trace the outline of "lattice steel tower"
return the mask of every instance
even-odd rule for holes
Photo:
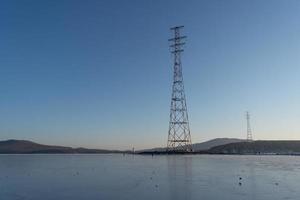
[[[172,93],[170,113],[170,118],[168,135],[167,150],[169,152],[191,152],[192,150],[191,136],[190,131],[188,117],[184,87],[182,71],[181,60],[181,54],[183,51],[182,47],[185,44],[183,40],[187,37],[185,36],[180,36],[180,30],[184,27],[182,26],[172,27],[170,31],[174,31],[174,38],[168,40],[173,44],[170,45],[171,49],[171,52],[174,56],[174,69],[173,80]]]
[[[252,141],[252,132],[250,124],[250,113],[248,112],[246,112],[247,127],[247,141]]]

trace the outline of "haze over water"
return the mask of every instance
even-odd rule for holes
[[[108,199],[141,199],[146,200],[155,199],[178,200],[219,200],[268,200],[299,199],[300,193],[299,189],[300,175],[300,157],[284,156],[220,156],[198,155],[176,156],[154,156],[121,155],[0,155],[0,198],[7,200],[48,200],[67,199],[74,200],[87,199],[91,200]]]

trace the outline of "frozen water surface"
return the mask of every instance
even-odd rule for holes
[[[129,200],[135,199],[148,200],[153,199],[176,200],[272,200],[300,200],[300,157],[292,156],[221,156],[213,155],[149,156],[108,154],[110,155],[0,155],[0,200],[100,200],[104,199]]]

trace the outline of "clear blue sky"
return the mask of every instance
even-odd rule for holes
[[[110,0],[92,1],[60,0],[50,1],[42,0],[12,1],[0,1],[0,139],[29,139],[42,143],[73,146],[119,149],[142,148],[166,145],[168,126],[172,76],[172,58],[169,51],[167,39],[172,35],[168,28],[175,25],[185,25],[184,33],[188,36],[187,43],[183,57],[183,67],[187,100],[193,142],[198,142],[217,137],[246,137],[245,111],[249,110],[252,114],[253,135],[255,139],[300,139],[300,0],[277,0],[195,1],[160,1],[140,0],[122,1]]]

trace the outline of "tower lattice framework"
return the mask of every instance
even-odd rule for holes
[[[253,140],[252,135],[252,131],[250,123],[250,113],[248,112],[246,112],[247,127],[247,141],[252,141]]]
[[[182,47],[183,47],[186,36],[180,36],[180,30],[184,27],[182,26],[172,27],[170,31],[174,31],[174,38],[168,39],[172,44],[170,45],[171,49],[171,53],[173,54],[174,58],[174,68],[173,81],[171,102],[169,126],[167,148],[168,152],[191,152],[192,150],[191,136],[190,132],[188,116],[184,87],[182,70],[181,59],[181,54],[183,51]]]

